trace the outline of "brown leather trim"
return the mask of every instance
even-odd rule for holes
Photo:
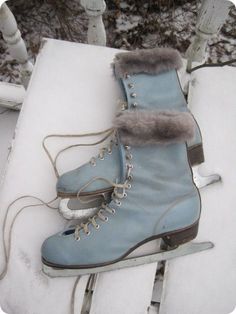
[[[113,187],[110,187],[110,188],[99,190],[94,191],[90,192],[82,192],[80,193],[80,197],[95,196],[99,196],[103,194],[111,193],[113,191]],[[77,193],[69,193],[57,192],[57,196],[63,198],[77,198]]]
[[[205,158],[204,157],[203,145],[201,144],[199,144],[194,146],[188,147],[188,156],[191,166],[198,165],[204,162]]]

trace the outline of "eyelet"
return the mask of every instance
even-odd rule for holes
[[[109,220],[108,217],[105,217],[105,221],[107,222]]]
[[[104,160],[104,157],[101,158],[99,157],[100,160]]]
[[[132,106],[130,107],[135,108],[139,105],[135,102],[130,105]]]
[[[134,88],[134,84],[133,83],[129,83],[128,86],[130,89],[133,88]]]
[[[80,241],[80,237],[75,237],[76,242],[77,241]]]
[[[127,150],[131,149],[130,148],[130,146],[126,145],[125,148]]]
[[[132,187],[130,183],[127,185],[128,190],[129,189],[131,189],[131,187]]]
[[[97,224],[95,227],[97,230],[101,227]]]
[[[131,160],[133,158],[132,154],[128,154],[127,156],[126,154],[126,158],[129,160]]]
[[[117,206],[121,206],[121,202],[119,201],[117,202],[116,203]]]
[[[130,94],[131,98],[136,98],[137,96],[137,94],[136,93],[132,93]]]
[[[90,235],[90,231],[86,232],[86,235],[89,236]]]
[[[121,107],[121,111],[125,111],[127,108],[127,106],[126,105],[122,105]]]
[[[127,193],[124,193],[124,198],[127,197]]]
[[[131,78],[130,77],[130,76],[127,72],[125,75],[126,80],[127,79]]]
[[[108,150],[108,154],[112,155],[110,154],[112,154],[112,150]]]
[[[93,156],[90,161],[90,165],[92,166],[96,166],[96,160]]]
[[[131,175],[129,175],[128,178],[129,181],[133,180],[133,176]]]
[[[112,214],[115,214],[116,212],[116,210],[112,208]]]

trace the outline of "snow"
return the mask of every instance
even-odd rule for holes
[[[196,241],[212,241],[215,245],[214,249],[190,256],[183,257],[167,263],[164,279],[164,292],[162,297],[160,314],[164,313],[201,314],[229,314],[236,305],[236,250],[235,241],[236,231],[235,226],[236,222],[235,199],[236,174],[235,170],[236,150],[236,143],[233,138],[236,131],[235,121],[236,117],[235,97],[236,69],[231,67],[223,68],[206,68],[193,72],[191,87],[190,107],[200,126],[202,132],[205,157],[206,161],[200,168],[201,174],[219,173],[222,177],[222,182],[207,187],[201,190],[202,208],[199,231]]]
[[[205,146],[206,163],[202,169],[203,173],[218,172],[223,176],[223,181],[202,191],[203,209],[198,240],[212,240],[216,246],[212,251],[204,252],[192,256],[180,258],[168,263],[164,285],[164,293],[161,299],[161,313],[173,313],[178,308],[179,313],[228,314],[235,304],[236,286],[235,261],[235,228],[233,224],[236,218],[234,208],[235,198],[232,190],[236,184],[235,171],[231,170],[234,163],[236,150],[235,143],[229,139],[228,134],[235,134],[236,109],[234,103],[236,72],[235,68],[226,67],[218,69],[204,69],[194,72],[192,80],[192,93],[190,105],[202,129]],[[89,131],[94,128],[98,130],[108,127],[114,113],[119,92],[115,83],[111,78],[109,62],[115,51],[99,47],[89,50],[89,46],[78,45],[79,51],[76,44],[55,41],[57,47],[53,53],[54,59],[44,59],[51,50],[43,50],[39,57],[17,127],[18,131],[0,196],[1,208],[5,209],[9,201],[23,194],[31,194],[40,196],[44,199],[53,198],[55,191],[55,179],[50,165],[42,150],[41,143],[43,137],[50,133],[77,133]],[[34,312],[36,302],[39,314],[45,314],[55,312],[63,314],[68,311],[68,304],[74,281],[73,278],[57,279],[50,280],[41,273],[40,246],[45,237],[63,228],[64,222],[57,213],[43,207],[30,209],[18,217],[13,234],[13,244],[8,275],[0,284],[0,302],[10,314],[15,313],[11,310],[15,308],[18,314]],[[60,171],[66,171],[77,166],[94,154],[94,150],[81,152],[74,152],[64,157],[59,163]],[[84,277],[77,291],[77,309],[81,306],[80,302],[86,285],[86,277]],[[148,281],[146,272],[141,285],[139,276],[137,286],[139,293]],[[103,53],[101,59],[107,66],[103,68],[101,62],[97,65],[96,58],[98,54],[97,49]],[[59,69],[58,64],[62,57],[64,61],[65,52],[68,57],[65,65]],[[100,297],[96,297],[97,302],[101,301],[106,309],[103,297],[106,290],[102,289]],[[98,67],[91,77],[88,72],[88,67],[94,68]],[[99,284],[106,281],[110,282],[109,275],[104,275]],[[195,294],[194,301],[186,303],[186,299],[191,299],[192,290]],[[54,304],[58,304],[58,295],[64,296],[60,298],[60,307],[56,310]],[[81,96],[78,86],[82,88],[85,96]],[[73,77],[69,83],[66,78],[69,74]],[[50,148],[54,151],[60,147],[55,145]],[[18,210],[23,204],[16,205],[14,211]],[[88,64],[84,60],[85,56],[91,60]],[[100,304],[93,304],[94,312]],[[54,89],[55,84],[64,88]],[[160,299],[153,299],[158,306]],[[155,310],[154,304],[150,309],[150,313]],[[110,87],[103,92],[105,85]],[[130,272],[126,272],[125,281]],[[116,280],[117,286],[123,286]],[[162,309],[168,306],[167,312]],[[72,57],[80,54],[80,58]],[[67,44],[71,48],[66,50]],[[109,294],[113,291],[109,287]],[[26,228],[31,225],[35,228]],[[84,79],[79,79],[81,74]],[[32,200],[27,201],[32,205]],[[94,95],[100,95],[99,99]],[[0,220],[2,222],[2,210]],[[116,297],[116,303],[120,300]],[[111,90],[111,94],[106,91]],[[77,66],[80,70],[76,71]],[[93,93],[88,92],[92,89]]]
[[[141,20],[141,16],[134,15],[130,15],[128,18],[125,14],[121,14],[117,19],[116,23],[118,31],[127,31],[138,26],[138,25]]]
[[[104,17],[108,31],[109,40],[114,46],[132,49],[138,47],[150,48],[164,43],[165,44],[179,48],[183,52],[192,37],[194,29],[197,7],[194,3],[185,5],[178,7],[172,12],[162,12],[161,14],[153,12],[148,15],[149,23],[144,31],[147,20],[142,12],[136,10],[125,2],[121,1],[121,11],[116,18],[115,29],[112,29],[112,24],[107,17],[112,14],[112,10],[108,10]],[[205,171],[219,171],[222,175],[225,165],[221,164],[221,159],[216,165],[213,153],[217,155],[218,153],[212,145],[213,134],[217,134],[217,129],[210,132],[208,124],[211,116],[210,122],[214,125],[215,118],[220,124],[219,117],[226,115],[230,122],[230,127],[235,131],[232,125],[236,117],[235,112],[231,104],[227,108],[227,112],[222,112],[226,99],[234,99],[234,90],[232,87],[226,95],[225,92],[229,86],[235,86],[236,82],[235,70],[227,67],[218,71],[220,69],[203,69],[206,80],[197,75],[193,81],[196,85],[197,95],[194,101],[197,102],[199,97],[205,106],[209,106],[209,97],[208,82],[212,82],[210,85],[213,91],[219,91],[220,94],[210,100],[210,109],[205,107],[199,110],[193,105],[197,118],[202,119],[202,124],[204,131],[204,137],[208,138],[209,133],[211,133],[210,138],[206,140],[206,145],[207,156],[211,162],[206,164],[202,170]],[[51,6],[45,2],[40,7],[36,5],[30,9],[30,14],[22,15],[16,5],[12,4],[13,11],[16,10],[16,17],[23,32],[23,36],[26,40],[31,59],[34,60],[38,52],[39,45],[41,38],[45,36],[59,38],[63,38],[75,41],[85,41],[86,33],[87,18],[78,4],[73,1],[68,1],[69,5],[78,12],[78,16],[70,17],[66,22],[75,27],[72,32],[66,32],[67,28],[66,24],[60,24],[57,18],[57,11],[53,11]],[[225,61],[236,57],[235,44],[235,29],[236,11],[233,9],[227,23],[220,34],[211,39],[208,50],[212,61]],[[218,280],[218,285],[226,290],[232,290],[226,297],[221,289],[220,293],[222,301],[218,309],[226,309],[225,302],[231,298],[228,306],[232,303],[235,284],[232,284],[231,279],[235,278],[235,274],[231,268],[232,266],[227,259],[226,265],[230,268],[224,268],[217,264],[214,268],[217,274],[214,278]],[[10,140],[14,132],[15,125],[18,114],[7,112],[1,122],[1,130],[8,129],[7,137],[0,138],[2,150],[5,154],[1,154],[1,167],[6,161]],[[2,63],[1,67],[3,71],[0,76],[3,80],[15,82],[20,82],[19,77],[19,69],[16,62],[12,62],[10,56],[6,53],[1,53],[0,56]],[[212,229],[210,233],[206,230],[205,240],[209,240],[208,234],[212,235],[212,239],[217,238],[220,250],[216,249],[214,260],[210,257],[203,257],[208,265],[211,259],[213,264],[218,261],[221,254],[225,254],[227,240],[226,238],[224,244],[219,240]],[[40,218],[38,224],[43,224],[47,219],[53,226],[63,224],[58,220],[54,221],[54,215],[45,215],[41,213],[42,217],[37,212],[34,217],[30,215],[26,222],[34,222],[35,216]],[[207,192],[202,192],[204,201],[212,198],[222,192],[218,185],[217,187],[210,187],[206,189]],[[180,264],[180,268],[174,264],[174,263],[167,267],[173,279],[179,278],[177,272],[183,268],[181,259],[180,263],[176,262],[176,265]],[[40,281],[40,275],[36,278],[35,274],[29,273],[33,281],[28,285],[32,284],[37,291],[38,288],[41,294],[43,294],[41,289],[36,283],[44,284]],[[32,266],[26,255],[19,253],[22,263],[25,261],[25,265],[30,268]],[[179,306],[176,302],[177,296],[173,298],[174,291],[168,304],[168,306],[175,308]],[[224,277],[223,270],[227,273],[228,269],[233,274],[230,278],[223,282]],[[28,273],[22,266],[22,274],[15,276],[20,281]],[[55,289],[58,293],[62,292],[61,285],[58,289],[57,284],[51,284],[49,289]],[[9,281],[7,282],[5,294],[14,290]],[[9,298],[14,305],[14,297],[20,298],[21,293],[16,292],[15,297],[10,293]],[[29,129],[33,129],[32,122],[29,115],[28,119]],[[232,174],[230,168],[222,178],[228,180],[228,173]],[[66,285],[69,291],[71,291],[72,282],[67,281]],[[214,103],[216,110],[216,117],[211,113],[215,111],[211,104]],[[81,160],[85,161],[87,157],[87,153],[82,153],[83,156]],[[33,268],[35,269],[40,266],[33,260]],[[225,203],[233,207],[233,196],[232,198],[232,205],[228,199]],[[81,290],[83,291],[86,281],[81,283]],[[14,278],[14,271],[11,269],[10,278]],[[33,308],[33,301],[28,300],[29,306]],[[39,247],[38,239],[32,237],[32,241],[35,241]],[[225,212],[224,204],[221,204],[222,207],[221,214]],[[206,223],[203,218],[203,230],[206,229]],[[177,286],[177,293],[183,293],[183,291]],[[223,133],[227,136],[229,128],[226,128]],[[39,118],[43,118],[40,109],[38,113]],[[62,162],[61,167],[66,169],[67,165]],[[32,249],[35,253],[36,248],[29,246],[28,250]],[[53,184],[49,188],[51,192],[55,182],[51,180]],[[154,32],[152,29],[150,21],[153,21]],[[27,12],[27,6],[30,2],[25,4],[25,12]],[[229,156],[225,153],[224,157],[227,161]],[[26,293],[28,287],[23,289],[22,293]],[[224,217],[227,224],[230,226],[230,222]],[[49,293],[52,298],[57,294]],[[65,299],[64,302],[64,309],[67,309]],[[195,258],[189,264],[194,265]],[[220,82],[216,81],[218,76],[221,80]],[[67,76],[71,79],[69,70]],[[215,212],[209,206],[211,213]],[[221,216],[218,209],[218,219]],[[229,314],[221,311],[219,314]],[[57,122],[53,126],[57,129]],[[210,193],[210,197],[206,196],[206,193]],[[195,314],[191,310],[187,313]],[[223,187],[225,190],[225,182],[223,182]],[[20,236],[20,223],[18,233]],[[198,258],[200,262],[203,255]],[[147,9],[147,5],[144,5],[144,9]],[[203,237],[201,231],[199,237]],[[202,283],[208,275],[202,279]],[[201,313],[204,314],[204,310],[201,309]],[[206,268],[204,263],[202,269]],[[214,314],[218,313],[216,308]],[[14,114],[14,118],[9,116]],[[46,193],[42,193],[44,198]],[[233,252],[231,248],[228,252]],[[194,280],[197,280],[194,275],[193,276]],[[211,294],[206,293],[206,297]],[[21,301],[19,306],[23,306]],[[25,172],[29,171],[26,167]],[[68,122],[71,117],[68,116]],[[170,284],[174,286],[173,281]],[[186,286],[184,283],[182,289]],[[184,313],[181,308],[181,313],[186,314]],[[50,19],[50,23],[46,22]],[[224,94],[224,98],[220,97]],[[186,266],[186,258],[184,264]],[[41,99],[42,103],[45,100]],[[70,115],[70,110],[67,111]],[[51,112],[52,117],[54,112]],[[75,165],[77,166],[77,159]],[[199,293],[201,295],[202,289]],[[24,312],[17,312],[20,314]],[[44,314],[47,312],[40,312]],[[222,103],[219,103],[221,99]]]
[[[230,2],[232,2],[236,7],[236,0],[230,0]]]
[[[113,77],[110,65],[117,50],[100,47],[50,40],[44,44],[39,56],[18,121],[15,141],[7,167],[5,179],[0,192],[0,220],[1,226],[9,203],[21,195],[33,195],[48,200],[55,197],[55,190],[56,178],[48,159],[42,149],[42,141],[45,136],[52,133],[66,134],[83,133],[102,130],[110,127],[117,108],[117,101],[120,97],[120,89]],[[61,314],[69,313],[70,300],[75,278],[59,278],[51,279],[42,273],[40,250],[41,245],[45,238],[64,228],[65,222],[58,213],[44,206],[36,207],[31,207],[25,210],[19,215],[13,228],[11,253],[9,267],[7,275],[0,283],[0,303],[6,312],[21,314],[29,313],[46,314],[56,313]],[[156,268],[155,263],[113,275],[118,279],[113,282],[109,274],[99,275],[99,285],[105,285],[113,307],[119,311],[112,314],[120,314],[122,305],[130,303],[124,314],[128,314],[129,308],[136,314],[139,310],[145,312],[151,301],[153,284]],[[97,147],[89,149],[74,150],[64,156],[59,161],[59,172],[61,173],[78,166],[86,161],[97,152]],[[28,198],[17,202],[11,209],[6,234],[8,239],[10,222],[23,205],[39,203],[32,198]],[[88,276],[83,276],[76,291],[76,309],[79,314]],[[99,306],[107,310],[102,314],[110,314],[109,308],[101,296],[101,290],[94,294],[96,301],[90,313],[96,313]],[[71,140],[63,140],[49,143],[50,150],[54,155],[59,149],[68,145]],[[1,252],[0,257],[1,272],[4,263],[3,255]],[[132,279],[128,285],[125,284],[129,275]],[[0,251],[2,251],[2,237],[0,233]],[[130,292],[136,297],[130,302]],[[110,288],[112,281],[114,289]],[[120,281],[122,276],[124,283]]]
[[[0,145],[1,149],[0,160],[0,177],[2,181],[3,179],[5,170],[5,166],[11,149],[12,141],[13,136],[14,136],[16,124],[18,118],[18,114],[20,114],[16,111],[11,111],[4,109],[0,109],[0,131],[1,129],[0,136]]]
[[[4,3],[8,1],[9,0],[0,0],[0,6]]]

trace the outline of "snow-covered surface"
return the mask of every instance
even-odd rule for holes
[[[2,180],[2,178],[4,174],[4,169],[7,161],[7,157],[8,157],[11,145],[13,136],[15,131],[16,122],[19,114],[17,111],[13,111],[7,110],[4,108],[0,108],[0,145],[1,149],[0,158],[0,176]]]
[[[221,69],[203,69],[194,73],[192,81],[191,107],[202,129],[206,159],[206,163],[202,168],[203,172],[219,172],[224,180],[214,186],[210,186],[201,192],[203,206],[198,241],[212,240],[216,246],[213,250],[177,259],[167,264],[160,314],[210,314],[229,314],[235,305],[236,285],[236,256],[235,241],[236,219],[234,190],[236,179],[234,168],[236,151],[236,144],[232,139],[235,132],[236,108],[234,104],[236,76],[235,68],[226,67]],[[42,138],[50,133],[81,133],[101,130],[109,127],[116,108],[116,101],[119,96],[119,89],[112,77],[110,64],[116,50],[50,40],[45,45],[39,56],[20,117],[17,127],[17,134],[3,185],[0,194],[0,226],[3,220],[7,206],[14,199],[24,194],[38,196],[45,200],[51,200],[55,195],[55,185],[56,179],[48,160],[41,147]],[[75,278],[50,279],[41,273],[40,247],[43,240],[49,235],[63,228],[65,223],[55,211],[42,206],[26,209],[17,219],[13,233],[13,243],[8,274],[0,284],[0,305],[9,314],[49,314],[53,313],[64,314],[69,312],[70,298]],[[110,274],[101,275],[96,286],[91,313],[111,314],[111,307],[107,306],[107,300],[112,300],[112,313],[143,314],[151,298],[153,278],[155,274],[156,264],[137,269],[114,272],[113,280],[109,279]],[[80,149],[64,155],[59,162],[60,173],[66,171],[86,161],[97,149]],[[5,162],[10,141],[18,113],[8,112],[0,117],[0,126],[5,156]],[[80,281],[76,295],[76,313],[80,313],[81,303],[87,280],[86,276]],[[36,203],[33,199],[18,202],[12,209],[8,225],[17,211],[24,205]],[[68,140],[51,141],[50,149],[54,152],[72,142]],[[0,269],[4,265],[0,246]],[[126,313],[119,307],[127,303]],[[137,305],[140,312],[135,312]],[[132,279],[127,283],[128,276]],[[98,312],[99,306],[102,312]]]
[[[234,309],[230,314],[235,314],[236,312],[236,306]]]
[[[20,109],[20,107],[23,102],[25,95],[25,88],[21,85],[3,82],[0,82],[0,106],[4,106],[7,108]]]
[[[184,257],[168,262],[166,266],[163,294],[161,304],[160,314],[190,314],[207,314],[211,313],[218,314],[226,314],[231,313],[236,304],[236,217],[235,204],[236,168],[235,164],[236,156],[236,142],[234,138],[236,133],[236,114],[235,97],[236,69],[228,67],[223,68],[203,69],[194,73],[192,81],[190,106],[201,127],[204,142],[205,162],[201,169],[203,174],[218,172],[222,177],[222,182],[201,190],[202,206],[202,213],[197,241],[211,240],[215,245],[214,249],[190,256]]]
[[[0,6],[4,3],[8,1],[9,0],[0,0]]]
[[[0,226],[1,228],[7,207],[11,201],[22,195],[33,195],[48,201],[55,197],[55,189],[56,179],[52,168],[47,157],[42,148],[42,141],[45,136],[53,133],[70,134],[104,130],[110,126],[115,113],[120,92],[119,86],[114,79],[110,65],[117,50],[112,49],[65,42],[50,40],[45,42],[38,58],[17,125],[16,136],[7,169],[5,179],[0,192]],[[10,314],[49,314],[53,313],[64,314],[69,312],[70,304],[70,299],[75,278],[50,279],[41,272],[40,246],[46,237],[64,228],[65,222],[60,216],[57,211],[41,206],[27,208],[17,219],[13,229],[12,244],[9,267],[7,275],[0,283],[0,303],[4,311]],[[120,305],[129,303],[126,314],[130,314],[129,309],[134,313],[144,313],[150,304],[156,267],[155,263],[127,271],[120,271],[113,274],[101,274],[97,283],[101,288],[99,293],[94,294],[94,303],[90,313],[99,313],[97,309],[102,307],[102,314],[111,314],[110,309],[104,299],[105,285],[109,299],[112,304],[113,314],[121,314]],[[64,155],[59,162],[59,171],[63,172],[76,167],[88,160],[98,149],[78,149]],[[88,277],[84,275],[79,284],[76,294],[76,313],[80,313],[81,304]],[[33,199],[29,198],[18,202],[11,209],[6,234],[9,235],[9,225],[16,213],[23,205],[39,203]],[[58,149],[68,145],[72,141],[65,139],[49,142],[50,149],[54,154]],[[0,255],[0,267],[3,268],[2,239],[1,234]],[[94,141],[87,138],[85,142]],[[126,283],[129,276],[129,285]]]

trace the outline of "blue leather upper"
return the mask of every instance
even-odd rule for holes
[[[68,233],[61,232],[51,237],[45,241],[42,247],[42,257],[48,262],[59,265],[70,266],[74,266],[89,265],[111,261],[118,259],[125,255],[128,251],[142,241],[151,237],[188,227],[198,221],[200,214],[200,199],[198,191],[193,182],[191,170],[188,161],[186,149],[186,144],[157,145],[142,147],[131,147],[132,158],[131,162],[133,166],[132,175],[131,188],[126,190],[127,196],[121,200],[121,205],[119,206],[113,201],[108,205],[116,210],[115,214],[104,212],[108,219],[106,223],[97,218],[96,220],[100,227],[98,230],[90,225],[90,235],[86,235],[81,229],[80,233],[80,241],[76,241],[73,233],[73,229]],[[121,183],[125,181],[126,169],[125,148],[120,144],[122,153],[120,155],[119,167],[121,171]]]
[[[120,85],[124,92],[123,94],[124,98],[128,105],[129,110],[149,109],[188,111],[186,101],[180,86],[177,74],[175,70],[171,70],[157,75],[139,74],[133,75],[126,79],[119,80]],[[61,193],[76,194],[87,182],[96,177],[104,177],[114,182],[117,179],[119,179],[119,164],[117,161],[118,157],[118,148],[114,147],[111,155],[106,154],[104,160],[100,160],[98,156],[96,158],[96,166],[92,166],[88,163],[76,169],[64,174],[58,179],[56,190]],[[96,181],[87,187],[83,192],[91,192],[104,189],[109,188],[109,184],[104,181]],[[196,145],[197,143],[201,143],[201,136],[198,128],[196,125],[196,132],[194,140],[192,140],[191,145]],[[132,103],[137,103],[137,109],[133,109]],[[132,94],[136,94],[136,98],[132,97]]]
[[[119,147],[115,144],[113,144],[112,154],[105,153],[103,161],[98,156],[96,159],[96,166],[94,166],[89,162],[82,166],[74,170],[68,172],[64,174],[58,179],[57,186],[57,191],[59,192],[75,194],[85,185],[93,178],[98,177],[104,177],[108,179],[113,182],[117,178],[118,180],[120,175],[119,166]],[[104,181],[96,181],[91,183],[88,188],[85,189],[86,192],[109,188],[111,185]]]

